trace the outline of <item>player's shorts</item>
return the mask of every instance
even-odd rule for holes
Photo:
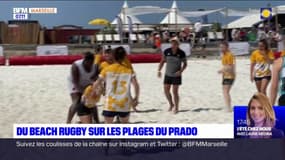
[[[122,112],[108,111],[104,110],[102,114],[103,116],[108,117],[113,117],[117,116],[123,118],[128,117],[130,114],[130,112]]]
[[[77,111],[77,115],[80,116],[90,115],[92,112],[93,108],[88,108],[84,105],[85,104],[81,102],[81,103],[78,104]]]
[[[179,77],[172,77],[165,75],[164,80],[164,84],[177,85],[181,85],[182,83],[182,77],[181,76]]]
[[[223,85],[233,85],[234,81],[234,79],[223,79],[222,84]]]
[[[266,76],[262,77],[255,77],[254,80],[256,81],[260,81],[264,79],[268,80],[269,82],[271,80],[271,76]]]

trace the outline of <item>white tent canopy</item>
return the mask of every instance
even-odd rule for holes
[[[201,11],[188,11],[180,12],[182,16],[183,15],[185,17],[199,17],[210,14],[224,10],[224,8],[220,8],[220,9],[211,10]]]
[[[260,22],[261,21],[260,16],[260,14],[250,14],[252,15],[245,16],[238,19],[230,23],[223,27],[227,29],[240,28],[250,28],[254,25]]]
[[[285,14],[285,5],[280,5],[282,6],[278,6],[274,8],[273,7],[273,12],[276,13],[281,14]]]
[[[176,1],[173,1],[172,7],[171,8],[169,12],[163,19],[160,23],[161,24],[191,24],[191,22],[186,18],[181,15],[177,7]]]
[[[242,11],[231,9],[227,9],[219,12],[225,16],[237,17],[241,17],[250,15],[255,14],[259,14],[260,12],[260,10],[252,9],[247,10],[249,11]]]
[[[129,8],[127,2],[125,1],[124,3],[121,11],[115,19],[113,20],[111,24],[114,25],[118,25],[118,19],[117,17],[121,17],[120,18],[122,22],[124,32],[125,31],[129,31],[129,28],[128,24],[129,24],[128,18],[129,16],[132,22],[132,25],[133,31],[151,31],[155,29],[146,25],[142,25],[144,24],[135,16],[130,14],[125,13],[127,12]]]
[[[143,23],[135,16],[138,15],[152,14],[161,13],[168,13],[162,20],[159,24],[180,25],[188,25],[192,23],[185,17],[199,17],[210,14],[218,12],[226,16],[242,17],[238,19],[224,26],[224,27],[229,29],[234,28],[249,28],[256,24],[261,22],[259,10],[255,9],[250,9],[247,11],[241,11],[232,9],[222,8],[213,10],[199,11],[179,11],[176,1],[174,0],[171,9],[162,8],[154,6],[140,6],[129,8],[126,0],[124,3],[121,12],[117,16],[121,18],[124,28],[126,28],[128,23],[128,16],[132,20],[133,29],[137,29],[140,25],[139,30],[153,30],[153,28],[144,27]],[[275,15],[276,13],[281,14],[285,14],[285,5],[281,6],[273,7],[272,15]],[[111,24],[115,25],[119,24],[116,17]]]
[[[224,28],[230,29],[237,28],[251,28],[252,26],[262,22],[264,20],[260,19],[260,13],[256,10],[250,10],[252,11],[248,11],[253,14],[251,14],[247,15],[236,20],[224,26]],[[285,14],[285,5],[281,5],[283,6],[272,7],[272,16],[274,16],[277,14]]]
[[[127,17],[129,16],[132,20],[133,24],[142,24],[142,22],[136,17],[132,15],[128,15],[121,13],[118,15],[121,19],[122,20],[122,24],[128,24],[128,20]],[[116,17],[112,22],[111,24],[117,25],[118,23],[118,21]]]
[[[169,12],[169,9],[163,8],[152,6],[136,6],[138,7],[127,8],[125,11],[126,14],[131,15],[141,15],[150,14],[165,13]]]
[[[142,23],[138,18],[133,15],[129,15],[124,12],[128,9],[128,5],[126,1],[124,3],[121,11],[118,15],[121,19],[122,20],[122,24],[128,24],[128,17],[127,19],[128,15],[132,20],[133,24],[142,24]],[[112,22],[111,24],[118,24],[117,16]]]

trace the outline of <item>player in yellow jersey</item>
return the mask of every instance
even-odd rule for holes
[[[102,89],[104,89],[100,86],[97,88],[95,92],[96,92],[96,94],[92,94],[92,85],[89,85],[84,91],[82,98],[82,102],[83,101],[85,106],[88,108],[92,108],[97,104],[95,103],[99,102],[102,92]]]
[[[95,94],[91,94],[92,92],[92,85],[87,86],[84,91],[81,99],[82,103],[81,101],[80,107],[82,111],[83,112],[87,114],[83,114],[79,115],[80,121],[82,123],[92,123],[92,117],[90,113],[93,113],[94,121],[98,123],[99,123],[98,112],[96,104],[99,102],[102,94],[104,95],[103,91],[104,87],[104,84],[103,83],[100,87],[99,85],[95,92],[97,93]],[[111,54],[112,50],[111,49],[107,49],[105,52],[104,57],[105,55],[105,61],[102,62],[102,56],[101,58],[100,48],[98,49],[97,47],[97,50],[99,54],[95,54],[95,59],[94,63],[98,66],[99,66],[99,70],[102,70],[107,67],[113,63],[113,59]],[[96,58],[97,56],[97,60]]]
[[[266,90],[269,83],[271,79],[271,71],[270,66],[272,63],[274,59],[274,57],[273,53],[269,48],[269,46],[266,40],[260,40],[258,44],[258,49],[252,52],[250,59],[251,63],[250,68],[250,78],[252,82],[255,81],[256,87],[258,91],[264,93],[266,96]]]
[[[220,74],[222,74],[222,78],[223,78],[222,82],[223,88],[223,93],[226,107],[227,107],[226,109],[231,112],[232,111],[231,100],[230,91],[235,79],[235,59],[234,55],[230,52],[228,42],[223,42],[220,44],[220,48],[222,52],[222,68],[217,72]]]
[[[84,91],[81,99],[81,103],[79,104],[78,111],[78,115],[80,119],[80,122],[86,124],[91,124],[92,122],[92,116],[95,123],[99,123],[99,118],[98,114],[97,103],[99,102],[102,92],[103,89],[102,86],[98,86],[95,91],[96,94],[92,94],[92,85],[90,85],[86,87]]]
[[[105,93],[106,91],[103,113],[104,118],[106,123],[113,123],[114,117],[119,116],[121,123],[128,123],[129,121],[130,109],[137,106],[139,98],[139,85],[137,81],[136,77],[132,69],[128,68],[125,64],[123,64],[126,57],[126,52],[123,47],[119,47],[114,50],[113,54],[114,63],[109,66],[101,71],[99,77],[93,85],[93,94],[96,95],[96,88],[101,85],[102,82],[105,82],[106,86]],[[131,85],[133,85],[135,91],[135,95],[133,98],[131,95]]]
[[[101,72],[104,68],[106,68],[112,64],[114,63],[114,59],[112,54],[112,50],[110,46],[109,45],[108,49],[105,50],[104,55],[104,62],[103,60],[100,64],[100,68]]]
[[[102,70],[110,65],[114,63],[114,59],[112,53],[113,50],[112,50],[111,46],[108,46],[108,49],[105,50],[104,55],[104,61],[101,60],[100,64],[99,62],[100,66],[100,70]],[[129,68],[133,70],[132,64],[131,63],[127,57],[128,56],[126,56],[123,61],[122,64]]]

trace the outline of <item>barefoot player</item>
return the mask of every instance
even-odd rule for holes
[[[177,37],[170,39],[171,43],[171,48],[166,49],[164,52],[158,68],[158,76],[160,79],[161,75],[161,70],[163,67],[165,62],[166,64],[166,69],[164,77],[164,91],[169,104],[169,111],[172,111],[176,114],[179,110],[179,87],[182,83],[182,72],[186,69],[187,65],[187,62],[185,52],[179,48],[179,41]],[[172,86],[172,94],[171,94],[170,92],[171,88]],[[172,95],[173,94],[174,101],[172,98]]]
[[[223,92],[226,108],[226,110],[230,112],[232,111],[231,102],[230,90],[234,82],[235,78],[235,59],[234,55],[230,52],[228,43],[227,42],[223,42],[220,44],[220,48],[222,52],[222,68],[217,72],[220,74],[222,74],[223,79],[222,83],[223,87]]]

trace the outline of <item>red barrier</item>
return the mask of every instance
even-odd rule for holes
[[[161,54],[130,54],[132,55],[128,55],[128,59],[132,62],[130,63],[158,63],[161,59]]]
[[[59,56],[13,56],[9,58],[9,64],[12,65],[47,65],[64,64],[71,64],[75,61],[82,58],[82,56],[80,55],[63,55]]]
[[[129,55],[127,56],[131,63],[156,63],[160,62],[161,58],[161,54],[131,54],[133,55]],[[101,62],[105,61],[105,57],[103,56],[101,60]]]
[[[5,57],[2,57],[1,55],[0,60],[0,65],[5,65]]]
[[[9,64],[12,65],[54,65],[59,64],[57,65],[66,64],[71,64],[75,61],[82,58],[82,56],[80,55],[60,55],[55,56],[13,56],[9,58]],[[134,54],[132,55],[128,55],[128,57],[132,64],[133,63],[155,63],[159,62],[161,58],[161,54]]]

